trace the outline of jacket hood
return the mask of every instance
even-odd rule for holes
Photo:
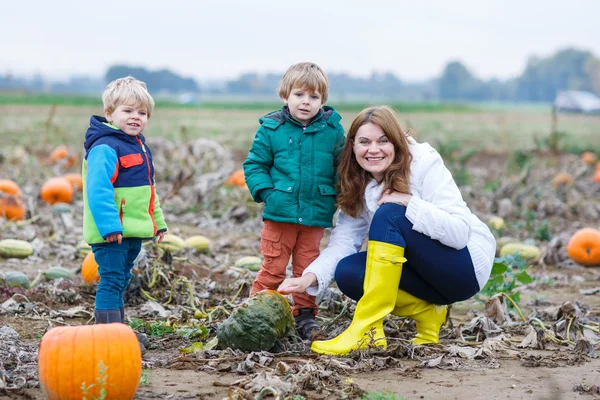
[[[122,130],[113,128],[107,125],[108,122],[105,117],[93,115],[90,119],[90,125],[86,133],[84,145],[86,152],[92,147],[95,142],[101,138],[109,136],[118,136],[118,139],[121,140],[133,143],[137,143],[136,138],[125,134]],[[142,134],[138,135],[144,144],[145,140]]]

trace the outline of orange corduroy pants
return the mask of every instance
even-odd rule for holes
[[[263,263],[253,284],[250,295],[265,289],[276,290],[286,277],[286,269],[291,255],[292,261],[292,277],[300,277],[305,269],[317,258],[320,252],[320,242],[324,234],[324,227],[310,227],[297,224],[277,222],[265,219],[261,235],[260,249],[263,256]],[[303,293],[292,293],[294,303],[293,310],[294,317],[298,314],[298,310],[304,308],[312,308],[317,314],[317,307],[314,296]]]

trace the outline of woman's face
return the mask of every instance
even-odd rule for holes
[[[358,163],[362,168],[368,172],[379,182],[381,182],[387,169],[391,164],[395,157],[395,151],[393,143],[389,141],[383,130],[377,125],[369,122],[361,126],[358,130],[354,139],[353,150]]]

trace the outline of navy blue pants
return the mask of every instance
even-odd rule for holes
[[[115,310],[124,306],[123,295],[131,277],[131,270],[134,266],[134,262],[141,249],[142,239],[123,239],[120,245],[116,242],[100,244],[91,246],[95,259],[98,264],[98,268],[100,279],[97,289],[95,303],[96,310]]]
[[[476,277],[469,251],[466,247],[460,250],[449,247],[426,235],[413,230],[413,224],[405,217],[406,207],[396,204],[387,203],[378,208],[375,214],[369,230],[369,240],[384,242],[405,248],[405,257],[408,261],[404,263],[399,288],[418,298],[433,304],[449,304],[470,298],[480,290]],[[366,252],[360,252],[344,258],[338,263],[335,274],[337,285],[344,294],[357,301],[362,297],[366,262]]]

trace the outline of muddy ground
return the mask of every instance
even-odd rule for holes
[[[598,228],[600,187],[591,180],[592,170],[573,155],[536,155],[521,166],[507,155],[479,154],[462,165],[459,157],[448,155],[447,165],[469,178],[460,186],[466,201],[484,221],[495,215],[505,218],[506,226],[494,234],[536,244],[543,254],[530,262],[528,272],[535,281],[520,286],[519,314],[504,297],[479,297],[453,306],[439,345],[414,347],[407,342],[414,333],[414,323],[390,316],[385,324],[390,343],[386,352],[360,352],[344,358],[317,357],[293,332],[270,352],[245,353],[216,347],[185,355],[180,351],[198,340],[207,345],[214,336],[217,325],[247,296],[254,272],[232,267],[240,256],[259,255],[260,207],[253,203],[244,187],[228,187],[223,183],[236,164],[219,145],[195,141],[183,149],[167,143],[154,143],[157,165],[167,165],[159,187],[171,231],[185,238],[199,233],[211,239],[209,254],[188,250],[170,255],[150,244],[145,246],[145,257],[136,266],[136,279],[127,291],[127,320],[140,320],[148,325],[157,322],[209,328],[207,337],[189,339],[168,331],[150,337],[150,345],[143,359],[144,374],[136,399],[253,399],[261,393],[266,398],[358,398],[366,392],[388,391],[408,399],[566,399],[600,396],[600,362],[597,357],[600,305],[600,271],[575,264],[566,254],[566,243],[574,231],[585,226]],[[43,282],[31,289],[0,286],[0,327],[11,327],[19,336],[0,336],[0,398],[43,398],[37,379],[36,354],[41,336],[52,326],[92,323],[94,288],[77,279]],[[6,158],[1,171],[20,184],[29,209],[28,220],[16,223],[0,220],[0,238],[26,239],[34,244],[35,254],[23,260],[0,258],[0,272],[19,270],[33,279],[39,271],[57,264],[77,271],[82,259],[76,248],[81,236],[81,194],[77,195],[69,211],[58,211],[38,200],[39,185],[47,176],[65,172],[60,166],[48,166],[45,175],[30,177],[22,163]],[[349,324],[354,305],[333,287],[321,304],[320,322],[332,337]],[[574,179],[558,184],[552,182],[558,172],[566,172]],[[149,287],[155,267],[166,277]],[[193,296],[177,278],[183,275],[192,283]],[[198,308],[211,317],[195,319],[190,317]],[[155,300],[151,302],[141,289]]]

